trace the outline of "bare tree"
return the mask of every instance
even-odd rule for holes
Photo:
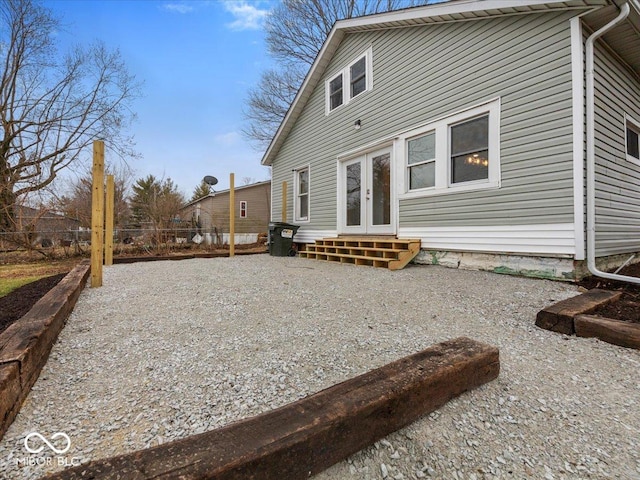
[[[52,201],[53,208],[62,212],[65,216],[77,219],[82,227],[91,227],[92,213],[92,172],[86,172],[80,177],[70,182],[69,188],[65,195]],[[130,216],[129,198],[131,190],[131,169],[124,165],[117,168],[111,167],[106,168],[106,175],[114,175],[114,226],[119,229],[126,225]]]
[[[259,84],[249,92],[245,113],[247,124],[242,133],[259,150],[266,148],[277,130],[313,62],[336,21],[371,14],[384,12],[429,3],[430,0],[283,0],[271,12],[266,23],[266,41],[269,52],[276,61],[278,68],[266,71],[262,75]]]
[[[97,43],[86,48],[77,47],[62,57],[56,52],[55,33],[61,26],[50,11],[35,0],[0,0],[0,124],[2,131],[0,142],[0,231],[12,231],[15,227],[14,211],[18,200],[27,193],[39,191],[49,186],[61,170],[80,163],[82,153],[96,139],[104,139],[110,151],[125,158],[134,155],[132,139],[123,133],[134,116],[131,110],[131,102],[140,95],[140,86],[128,72],[118,51],[109,51],[104,45]]]
[[[243,134],[258,148],[267,146],[283,119],[290,104],[295,96],[304,76],[304,72],[300,68],[293,67],[282,70],[269,70],[263,73],[257,87],[249,91],[247,102],[244,114],[248,124],[243,130]]]

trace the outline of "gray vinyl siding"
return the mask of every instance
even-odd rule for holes
[[[595,115],[596,193],[596,256],[602,256],[640,251],[640,166],[627,161],[625,150],[625,113],[636,119],[640,119],[640,80],[598,44],[595,59]]]
[[[325,112],[324,81],[319,83],[273,162],[273,213],[277,218],[281,209],[281,186],[283,179],[289,183],[288,199],[293,195],[292,168],[310,164],[310,221],[305,227],[322,230],[336,229],[336,176],[338,155],[419,126],[483,102],[501,97],[501,188],[401,200],[399,204],[399,227],[511,225],[573,222],[572,137],[570,29],[569,20],[576,12],[507,16],[498,18],[358,33],[346,36],[325,73],[326,80],[372,45],[373,51],[373,88],[327,116]],[[362,128],[356,132],[352,123],[361,119]],[[292,219],[292,203],[290,199],[288,218]]]

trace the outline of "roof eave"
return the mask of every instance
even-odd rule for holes
[[[346,33],[368,30],[376,28],[380,29],[406,27],[411,25],[460,21],[485,18],[499,15],[540,12],[560,9],[564,10],[589,8],[607,5],[609,0],[461,0],[447,2],[342,20],[336,22],[323,45],[278,129],[266,150],[261,161],[262,165],[271,166],[284,141],[317,85],[332,57]],[[464,17],[464,14],[479,14],[474,17]],[[416,22],[417,18],[424,21]]]

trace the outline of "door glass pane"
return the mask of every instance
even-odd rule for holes
[[[347,226],[357,226],[361,225],[361,163],[360,162],[347,165],[346,170],[346,222]]]
[[[390,153],[385,154],[372,158],[372,195],[371,199],[372,203],[372,225],[390,225],[390,215],[391,211],[390,204],[390,188],[391,184],[390,173]]]

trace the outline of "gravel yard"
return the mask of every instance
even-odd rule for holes
[[[593,340],[560,335],[534,327],[535,315],[543,307],[578,293],[574,285],[431,266],[410,266],[398,272],[301,259],[255,256],[142,263],[105,267],[103,288],[85,289],[22,410],[0,444],[0,478],[19,479],[35,478],[64,467],[55,465],[25,465],[24,436],[35,431],[49,438],[56,432],[66,432],[72,445],[64,456],[70,464],[125,453],[211,429],[277,407],[444,340],[465,336],[500,347],[501,375],[495,381],[455,399],[442,408],[315,477],[322,480],[435,478],[442,479],[585,479],[640,479],[640,353]]]

